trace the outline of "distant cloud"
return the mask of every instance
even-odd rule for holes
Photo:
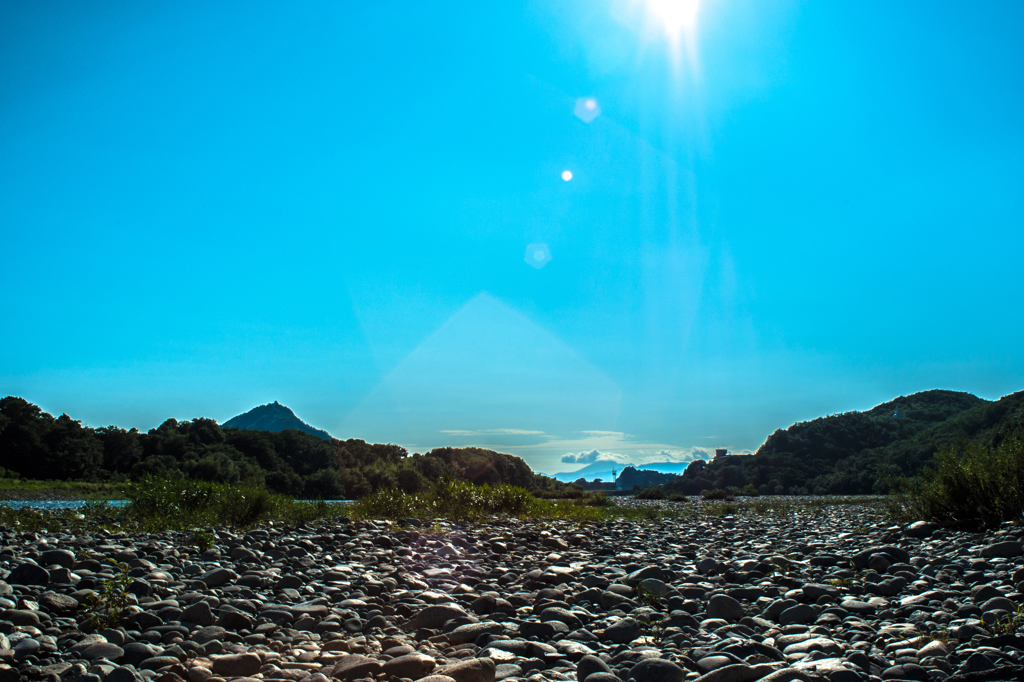
[[[620,454],[607,452],[603,453],[596,449],[587,452],[573,453],[566,453],[560,457],[562,463],[577,464],[589,464],[600,461],[605,461],[623,464],[629,463],[630,459],[628,456]]]
[[[499,428],[495,429],[471,430],[441,430],[440,432],[448,435],[476,437],[491,435],[544,435],[544,431],[504,428]]]

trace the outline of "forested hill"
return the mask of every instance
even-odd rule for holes
[[[897,441],[912,438],[929,428],[969,410],[990,404],[972,394],[941,390],[932,390],[894,399],[863,412],[851,411],[795,424],[784,430],[776,430],[757,451],[756,455],[771,455],[788,454],[802,458],[817,459],[834,462],[847,458],[864,450],[887,446]]]
[[[232,418],[223,424],[223,428],[234,428],[248,430],[279,432],[288,429],[295,429],[318,437],[324,440],[329,440],[333,437],[326,431],[314,428],[297,417],[291,409],[275,401],[274,403],[258,406],[247,412]]]
[[[385,487],[413,493],[446,476],[478,483],[508,483],[526,488],[532,492],[565,490],[568,485],[534,473],[520,457],[477,448],[439,448],[423,454],[411,453],[395,444],[370,444],[358,439],[324,439],[293,428],[275,432],[221,427],[213,419],[199,418],[187,421],[168,420],[147,432],[113,426],[90,428],[64,414],[56,418],[20,397],[0,398],[0,475],[38,479],[110,481],[138,480],[149,475],[168,477],[178,476],[229,483],[248,481],[264,484],[273,491],[305,498],[353,499]]]
[[[754,485],[763,494],[858,494],[886,492],[888,476],[913,474],[930,462],[940,447],[959,438],[966,438],[997,446],[1011,430],[1024,426],[1024,392],[1013,393],[996,401],[987,401],[969,394],[942,390],[932,390],[898,398],[863,412],[847,412],[798,423],[770,435],[753,456],[692,463],[680,477],[665,488],[693,494],[706,489]]]

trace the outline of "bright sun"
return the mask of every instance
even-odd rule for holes
[[[692,30],[696,21],[699,4],[699,0],[645,0],[650,12],[663,22],[667,35],[677,38],[682,30]]]

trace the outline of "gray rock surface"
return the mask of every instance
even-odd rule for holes
[[[1024,649],[1024,633],[1004,630],[1024,600],[1024,556],[1020,552],[1024,530],[1009,526],[973,535],[919,524],[892,526],[866,505],[829,505],[806,512],[687,516],[661,523],[615,520],[587,526],[552,521],[542,527],[512,519],[486,519],[476,524],[398,525],[369,521],[314,524],[301,528],[264,527],[244,533],[216,530],[213,549],[201,553],[179,533],[81,535],[0,530],[0,680],[58,678],[63,682],[142,682],[142,675],[167,682],[203,682],[212,677],[300,682],[356,681],[369,677],[437,682],[684,682],[826,680],[830,682],[984,676],[1015,680]],[[116,572],[107,558],[126,564],[133,578],[126,617],[113,627],[88,628],[92,597]],[[634,506],[673,506],[673,502],[618,500]]]

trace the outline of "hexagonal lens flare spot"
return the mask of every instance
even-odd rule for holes
[[[601,109],[595,98],[589,97],[581,97],[576,100],[574,111],[575,116],[585,123],[590,123],[601,114]]]
[[[543,243],[532,243],[527,246],[524,260],[529,265],[537,269],[544,267],[551,259],[551,255],[547,244]]]

